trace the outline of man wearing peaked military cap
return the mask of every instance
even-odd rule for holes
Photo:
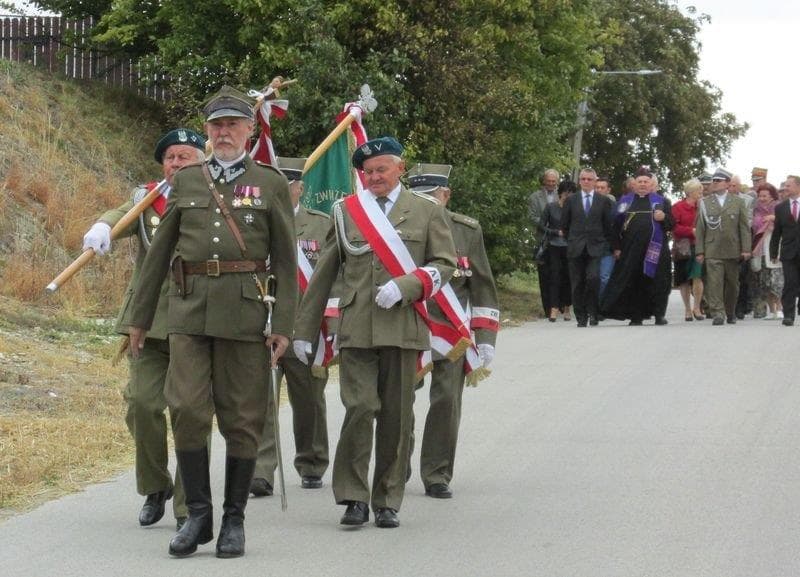
[[[751,235],[747,207],[743,199],[738,194],[729,194],[728,187],[733,175],[724,168],[718,168],[712,176],[711,193],[699,202],[695,231],[696,243],[696,259],[701,264],[705,263],[706,276],[705,281],[705,295],[714,326],[724,325],[726,318],[729,325],[737,322],[735,310],[739,291],[739,262],[750,258],[751,244]]]
[[[244,555],[244,515],[269,398],[270,367],[283,355],[292,332],[297,300],[296,255],[292,206],[286,178],[276,169],[254,162],[245,150],[253,128],[252,102],[240,92],[225,86],[204,105],[205,128],[214,152],[207,162],[188,166],[175,175],[168,207],[135,286],[130,318],[131,354],[137,358],[151,324],[161,282],[170,270],[168,325],[171,357],[165,393],[172,420],[176,454],[190,516],[170,542],[169,553],[180,558],[191,554],[214,537],[207,439],[215,414],[226,445],[225,498],[216,554],[223,559]],[[268,277],[274,277],[275,303],[269,336],[265,337]]]
[[[224,86],[210,98],[209,98],[203,108],[203,111],[206,116],[206,123],[219,118],[242,118],[254,120],[254,103],[252,99],[243,93],[229,86]]]
[[[179,526],[184,522],[187,513],[180,476],[176,475],[174,483],[168,468],[166,408],[164,389],[169,359],[169,350],[166,331],[168,299],[164,296],[159,298],[152,328],[144,344],[139,362],[129,362],[129,379],[124,395],[127,405],[126,423],[134,440],[137,490],[146,500],[139,514],[139,523],[143,526],[152,525],[160,520],[164,513],[166,501],[174,494],[173,510]],[[136,262],[116,326],[117,332],[127,335],[129,306],[134,286],[140,275],[143,262],[165,210],[170,186],[177,170],[188,164],[200,162],[204,157],[205,138],[190,129],[180,128],[167,132],[156,145],[154,153],[168,186],[155,201],[123,235],[134,238],[138,246]],[[152,182],[136,188],[128,202],[103,214],[84,236],[84,250],[92,248],[98,256],[105,254],[111,247],[110,229],[158,183]],[[160,293],[166,295],[166,285]]]
[[[420,474],[428,496],[441,499],[453,497],[450,485],[453,475],[463,393],[466,377],[464,355],[453,362],[434,353],[434,358],[430,388],[430,405],[425,423],[420,455]],[[458,266],[449,284],[464,311],[471,311],[470,325],[483,367],[487,369],[494,356],[494,347],[499,326],[499,310],[496,287],[485,248],[481,228],[477,220],[445,209],[446,220],[453,236]],[[449,184],[450,165],[432,164],[416,164],[407,175],[412,191],[432,195],[446,208],[451,196]],[[429,300],[428,305],[431,317],[440,322],[446,322],[446,317],[434,300]]]
[[[333,466],[333,490],[337,504],[348,506],[339,523],[358,526],[368,521],[371,502],[378,528],[399,527],[398,511],[403,500],[413,414],[413,394],[420,352],[430,348],[430,334],[421,316],[427,313],[414,303],[422,303],[449,281],[456,264],[453,242],[442,207],[431,198],[408,191],[399,180],[405,170],[401,146],[394,138],[384,137],[367,142],[354,152],[353,165],[363,170],[367,189],[336,202],[332,208],[335,225],[301,303],[295,329],[294,351],[300,361],[307,361],[320,327],[331,287],[341,273],[342,292],[339,302],[340,390],[346,410]],[[374,436],[375,466],[371,489],[367,481]]]
[[[301,478],[301,486],[306,489],[316,489],[322,487],[322,478],[329,464],[329,449],[326,412],[325,389],[327,382],[327,369],[323,365],[312,367],[299,361],[289,348],[281,360],[280,366],[285,377],[293,416],[293,430],[296,451],[294,465]],[[295,226],[297,242],[298,278],[307,282],[308,270],[314,269],[325,246],[328,233],[331,227],[330,218],[325,213],[307,208],[300,203],[303,192],[302,176],[306,158],[294,158],[278,157],[278,166],[290,182],[289,186],[295,213]],[[259,447],[251,493],[255,496],[267,496],[272,494],[274,485],[274,475],[277,465],[276,439],[274,433],[274,412],[271,406],[267,412],[265,424]],[[316,345],[312,353],[317,356]],[[308,267],[303,266],[303,261],[307,262]],[[304,283],[299,283],[299,291]]]

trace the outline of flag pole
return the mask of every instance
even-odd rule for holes
[[[119,234],[128,228],[155,200],[161,193],[163,188],[166,184],[166,180],[162,180],[144,197],[129,210],[114,226],[110,232],[111,239],[117,238]],[[53,293],[70,279],[80,270],[94,258],[95,252],[91,247],[85,251],[61,272],[45,289],[47,293]]]
[[[346,131],[356,118],[355,107],[352,107],[345,118],[343,118],[330,134],[325,138],[309,156],[304,166],[303,174],[307,173],[313,166],[325,153],[341,135]]]

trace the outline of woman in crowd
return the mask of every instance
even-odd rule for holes
[[[544,257],[547,261],[550,273],[549,286],[540,288],[540,290],[548,290],[552,307],[549,312],[549,322],[556,322],[559,310],[563,311],[565,321],[571,320],[571,287],[568,269],[567,252],[567,241],[563,234],[561,227],[562,210],[565,202],[569,195],[575,192],[576,186],[574,182],[564,181],[559,184],[557,191],[558,195],[557,201],[548,204],[541,216],[541,226],[545,230],[547,246]]]
[[[756,188],[757,200],[754,207],[752,227],[753,237],[753,249],[750,264],[758,280],[758,293],[766,302],[770,313],[764,318],[769,319],[782,318],[780,295],[783,289],[784,280],[780,261],[773,263],[768,256],[769,244],[775,220],[774,208],[779,198],[778,192],[772,184],[762,183]]]
[[[702,196],[703,186],[699,179],[693,178],[683,184],[684,198],[672,207],[672,214],[675,222],[673,232],[673,253],[675,285],[679,288],[685,309],[685,321],[704,320],[701,310],[701,303],[703,294],[702,267],[695,259],[695,225],[698,202]]]

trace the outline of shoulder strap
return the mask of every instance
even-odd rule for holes
[[[227,206],[223,201],[215,186],[206,162],[201,165],[203,174],[207,182],[208,187],[223,215],[230,230],[239,246],[242,255],[245,259],[247,256],[247,248],[243,238]]]

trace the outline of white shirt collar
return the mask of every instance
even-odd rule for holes
[[[219,165],[224,168],[228,168],[240,162],[245,158],[246,152],[244,152],[241,156],[236,159],[232,161],[224,161],[215,156],[214,158]]]
[[[399,182],[396,187],[387,195],[387,201],[385,210],[387,214],[398,198],[401,190],[401,185]],[[378,196],[373,193],[373,196]]]

